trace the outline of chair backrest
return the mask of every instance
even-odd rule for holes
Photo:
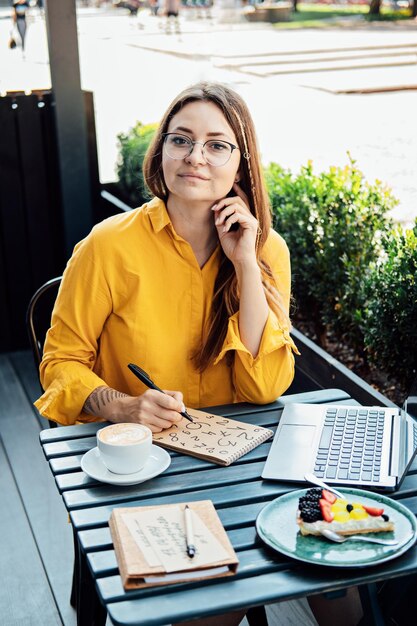
[[[39,288],[33,295],[29,303],[26,314],[26,324],[33,356],[39,377],[39,367],[43,354],[43,350],[46,333],[50,326],[52,312],[55,301],[62,277],[57,277],[48,281]],[[56,422],[49,421],[50,427],[56,427]],[[43,390],[39,379],[41,390]]]

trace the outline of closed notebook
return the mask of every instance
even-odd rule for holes
[[[162,447],[207,460],[226,467],[274,435],[272,430],[257,426],[192,409],[186,409],[195,422],[191,422],[185,419],[168,429],[153,435],[153,442]]]
[[[237,571],[238,559],[211,500],[187,503],[193,517],[194,543],[196,551],[194,558],[188,557],[186,549],[186,539],[184,513],[186,503],[113,509],[109,523],[122,582],[125,589],[133,589],[178,583],[233,575]]]

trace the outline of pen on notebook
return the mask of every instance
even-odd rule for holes
[[[184,514],[185,521],[186,541],[186,546],[187,554],[191,559],[195,556],[196,551],[194,537],[192,519],[192,514],[191,510],[188,505],[185,505]]]
[[[161,389],[152,381],[147,373],[142,369],[138,366],[132,363],[128,364],[129,370],[143,383],[148,387],[162,393],[166,393]],[[186,410],[184,405],[184,411],[181,411],[180,414],[191,422],[193,422],[193,420]]]

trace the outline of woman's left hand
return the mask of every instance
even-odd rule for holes
[[[258,230],[258,222],[248,208],[248,198],[236,182],[232,188],[236,192],[236,196],[224,198],[215,204],[212,208],[215,218],[215,224],[221,245],[225,254],[234,265],[244,264],[250,261],[256,261],[256,242]],[[240,226],[235,230],[229,230],[234,223]]]

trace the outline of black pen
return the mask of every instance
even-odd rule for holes
[[[152,381],[147,373],[142,369],[138,366],[132,363],[127,366],[133,374],[143,383],[148,387],[155,390],[165,394],[165,392],[161,389]],[[187,412],[184,407],[184,411],[181,411],[180,414],[191,422],[193,422],[192,418]]]
[[[184,514],[185,523],[186,539],[186,548],[188,557],[192,558],[195,556],[196,552],[194,536],[193,527],[192,521],[191,510],[188,505],[185,505]]]

